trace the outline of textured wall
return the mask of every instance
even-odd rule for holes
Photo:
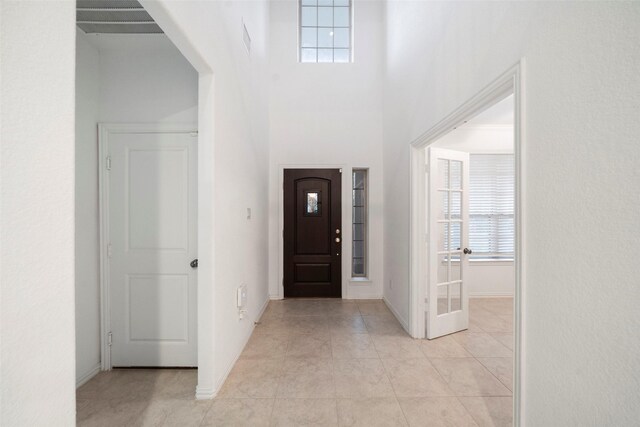
[[[0,108],[2,112],[0,127],[0,245],[0,385],[0,426],[72,426],[75,422],[74,270],[74,98],[75,1],[2,1],[0,5],[1,26],[0,33]]]
[[[416,2],[392,1],[387,4],[387,84],[385,88],[385,277],[395,282],[394,289],[385,288],[385,295],[406,316],[408,305],[408,273],[409,143],[522,58],[526,59],[524,86],[525,231],[526,235],[524,306],[524,422],[530,426],[612,426],[635,425],[640,417],[638,390],[640,383],[640,322],[637,254],[640,250],[638,172],[640,118],[640,3],[578,2],[537,3],[533,2]]]

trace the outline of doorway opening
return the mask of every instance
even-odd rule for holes
[[[427,132],[412,144],[411,205],[411,285],[410,308],[412,337],[429,339],[429,346],[444,357],[460,357],[451,368],[486,376],[489,390],[477,390],[483,399],[462,403],[466,405],[485,405],[488,414],[497,409],[488,406],[508,407],[517,425],[520,414],[521,314],[522,264],[523,254],[521,155],[522,151],[521,118],[520,64],[517,64]]]
[[[76,386],[80,387],[101,371],[117,367],[198,367],[197,286],[197,271],[189,265],[198,256],[198,183],[199,179],[198,152],[199,74],[140,4],[133,2],[125,9],[110,4],[98,5],[90,1],[77,1],[76,74]],[[190,383],[198,373],[187,373]],[[128,19],[132,13],[139,19]],[[113,22],[116,16],[124,22]]]

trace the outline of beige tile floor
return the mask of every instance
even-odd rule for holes
[[[272,301],[216,399],[207,401],[193,401],[196,379],[196,370],[116,370],[100,374],[77,391],[78,426],[426,426],[510,426],[512,417],[512,298],[472,299],[470,300],[470,330],[430,341],[410,339],[382,301],[304,300]]]

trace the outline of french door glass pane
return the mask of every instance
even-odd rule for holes
[[[455,160],[451,160],[450,169],[451,167],[451,189],[462,189],[462,162]]]
[[[453,262],[453,260],[452,259],[449,281],[451,282],[459,280],[461,280],[461,266],[460,262]]]
[[[437,223],[438,233],[438,239],[437,251],[444,252],[449,250],[449,223]]]
[[[448,214],[449,210],[449,191],[438,191],[438,197],[439,201],[438,206],[439,208],[437,214],[436,220],[449,220]]]
[[[445,159],[438,159],[438,166],[437,164],[438,172],[438,178],[436,183],[436,187],[442,189],[449,189],[449,161]]]
[[[448,292],[449,290],[448,285],[441,285],[443,286],[438,286],[438,290],[437,294],[438,298],[437,303],[437,315],[448,314]]]
[[[461,211],[462,193],[458,191],[450,191],[451,203],[451,215],[450,219],[457,219],[457,220],[461,219]]]
[[[449,281],[448,272],[448,255],[438,255],[437,270],[437,283],[445,283]]]
[[[450,288],[451,306],[451,312],[458,311],[462,309],[461,299],[462,283],[455,283],[450,285],[449,290]]]
[[[450,245],[448,249],[452,251],[456,251],[461,249],[461,232],[462,224],[459,222],[450,222],[450,229],[451,233],[450,238]]]

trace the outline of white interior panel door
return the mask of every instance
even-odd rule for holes
[[[196,270],[189,263],[196,258],[197,244],[197,139],[192,133],[117,133],[109,133],[108,146],[111,167],[108,172],[109,190],[109,268],[112,342],[111,349],[111,362],[114,367],[137,366],[197,366]]]
[[[429,270],[427,296],[427,338],[432,339],[468,328],[469,318],[467,275],[468,267],[468,211],[469,199],[468,188],[469,154],[461,152],[431,147],[429,151],[429,218],[428,225],[429,247]]]

